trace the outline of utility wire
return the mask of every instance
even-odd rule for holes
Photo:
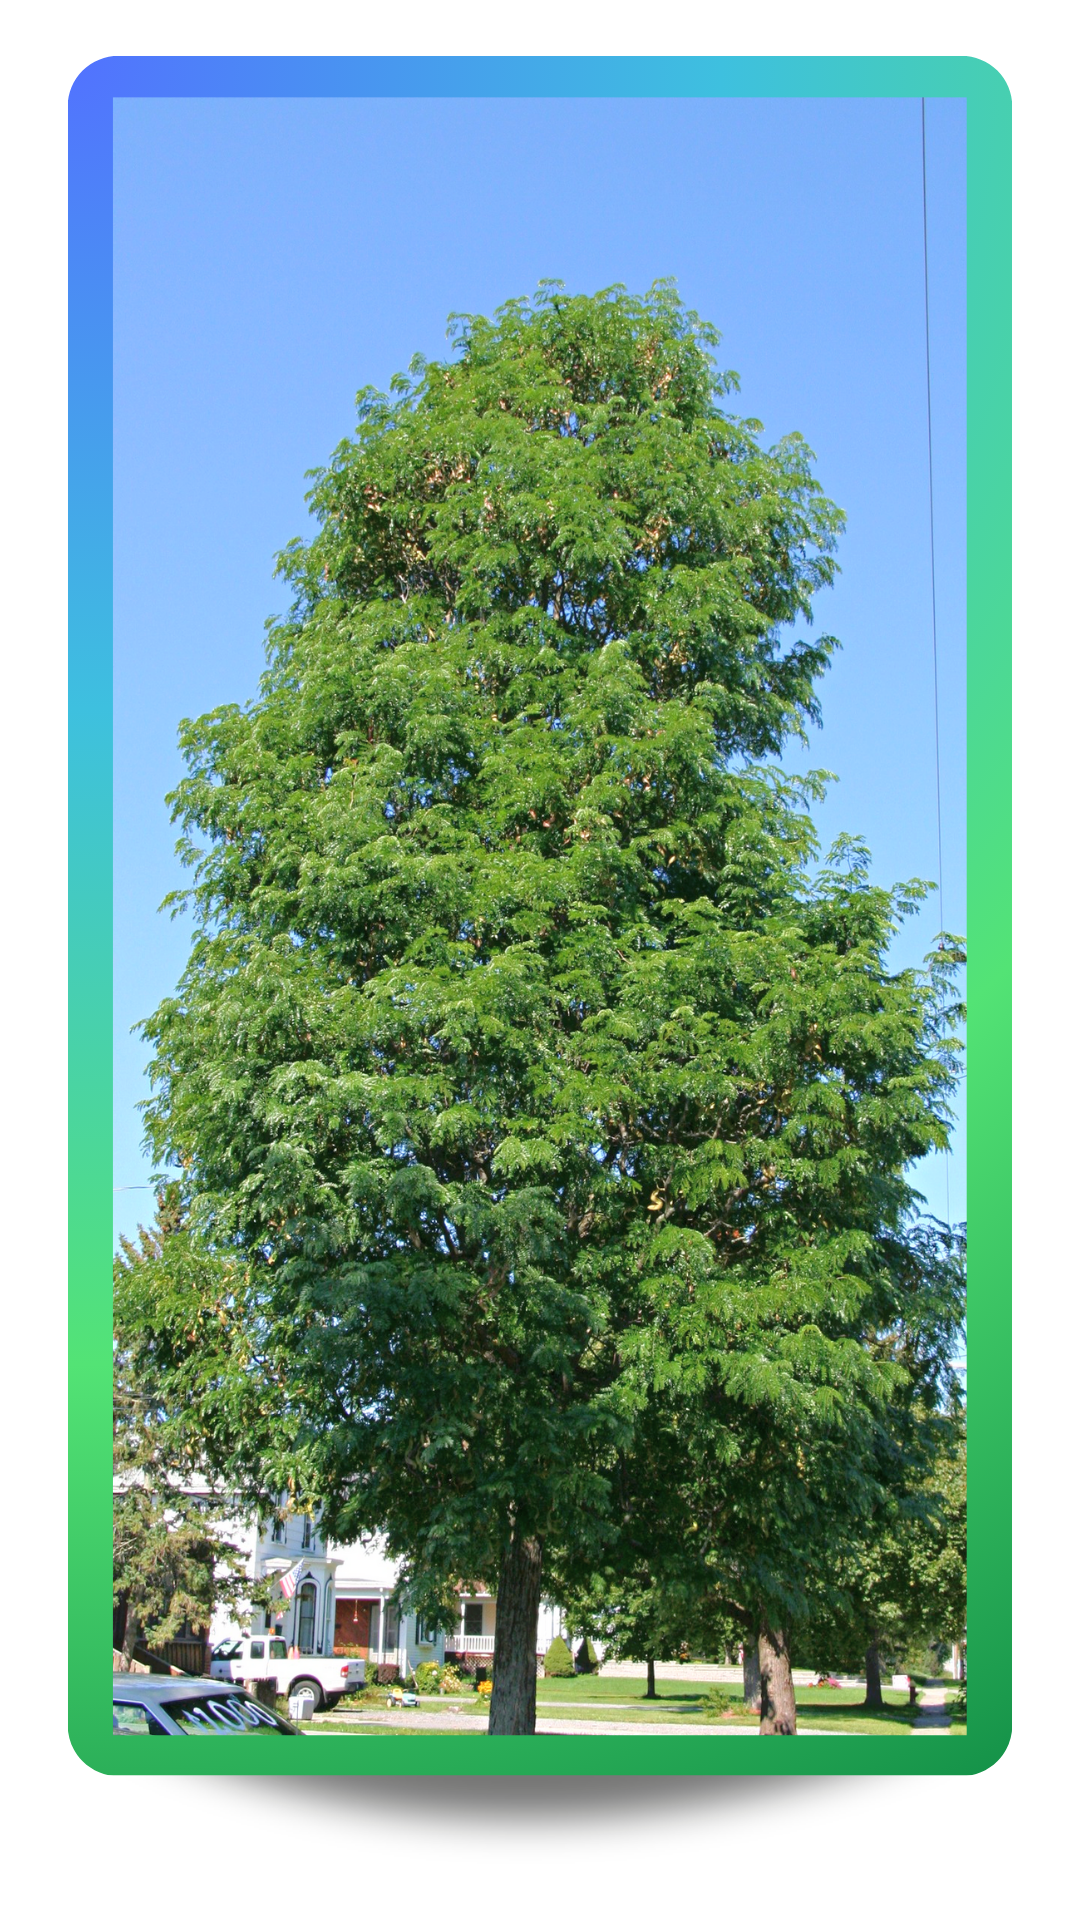
[[[921,100],[921,150],[926,394],[926,412],[929,494],[929,517],[934,717],[934,735],[939,908],[940,916],[939,948],[944,946],[945,907],[944,902],[938,651],[936,596],[936,569],[930,325],[929,302],[926,131],[926,102],[924,96]],[[949,1150],[946,1146],[944,1163],[947,1219],[951,1227],[951,1208],[949,1190]]]

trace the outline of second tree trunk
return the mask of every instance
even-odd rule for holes
[[[864,1703],[866,1707],[881,1709],[883,1704],[878,1646],[875,1638],[866,1649],[866,1698]]]
[[[761,1676],[757,1642],[744,1646],[742,1662],[743,1670],[743,1704],[760,1713],[761,1703]]]
[[[763,1623],[759,1632],[758,1645],[760,1676],[761,1717],[759,1730],[762,1735],[793,1735],[797,1733],[795,1700],[787,1632],[782,1628]]]

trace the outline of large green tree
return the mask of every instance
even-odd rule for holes
[[[535,1629],[541,1582],[600,1562],[621,1531],[618,1467],[669,1360],[680,1367],[707,1322],[702,1363],[736,1421],[783,1391],[842,1407],[855,1381],[872,1398],[884,1367],[847,1337],[876,1234],[906,1207],[903,1166],[944,1139],[948,1070],[931,983],[886,964],[896,914],[917,896],[875,891],[858,856],[815,876],[804,784],[766,763],[818,713],[814,689],[834,643],[791,631],[831,575],[840,514],[822,495],[797,435],[770,451],[725,405],[736,383],[713,366],[714,334],[661,283],[645,297],[566,298],[557,287],[460,324],[456,356],[360,396],[358,431],[314,479],[317,536],[280,557],[296,603],[272,634],[260,695],[183,726],[189,773],[175,795],[198,926],[180,989],[145,1025],[155,1051],[149,1129],[159,1159],[181,1165],[200,1233],[237,1256],[244,1276],[226,1315],[239,1358],[223,1358],[198,1403],[208,1440],[225,1469],[272,1486],[297,1476],[338,1538],[380,1526],[433,1611],[454,1578],[498,1582],[493,1733],[534,1729]],[[799,1478],[795,1436],[761,1470]]]

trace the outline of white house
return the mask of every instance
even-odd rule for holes
[[[226,1608],[218,1608],[211,1623],[211,1647],[247,1631],[276,1629],[299,1654],[330,1654],[335,1646],[334,1576],[337,1563],[312,1516],[283,1510],[277,1517],[227,1525],[229,1537],[247,1557],[247,1573],[253,1579],[294,1574],[296,1585],[289,1598],[276,1586],[271,1606],[235,1619]]]
[[[386,1663],[407,1674],[424,1660],[443,1662],[447,1655],[492,1655],[494,1648],[496,1600],[490,1592],[461,1591],[459,1624],[451,1634],[430,1625],[414,1612],[402,1611],[393,1601],[400,1565],[386,1555],[384,1542],[377,1537],[343,1545],[323,1539],[315,1519],[286,1509],[278,1517],[229,1528],[230,1536],[247,1555],[250,1578],[276,1577],[273,1604],[237,1619],[222,1607],[214,1615],[210,1637],[212,1646],[254,1630],[277,1630],[298,1653],[327,1654],[339,1652],[366,1659],[370,1668]],[[544,1604],[538,1621],[537,1652],[542,1655],[562,1628],[562,1610]],[[290,1598],[280,1591],[281,1576],[296,1580]]]
[[[459,1621],[452,1633],[436,1628],[414,1613],[401,1613],[394,1605],[393,1594],[399,1573],[399,1564],[386,1556],[382,1542],[378,1539],[345,1545],[335,1543],[336,1633],[334,1651],[359,1650],[372,1664],[392,1663],[407,1671],[426,1660],[444,1661],[448,1655],[470,1654],[491,1657],[494,1650],[496,1599],[489,1591],[461,1591]],[[537,1652],[542,1655],[562,1629],[562,1610],[542,1604],[538,1621]]]
[[[445,1653],[450,1654],[465,1654],[490,1655],[494,1650],[497,1599],[487,1590],[461,1591],[459,1623],[455,1630],[445,1636]],[[563,1610],[543,1601],[539,1612],[537,1630],[537,1654],[544,1655],[555,1638],[563,1633]]]

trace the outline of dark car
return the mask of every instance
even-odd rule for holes
[[[273,1710],[254,1699],[241,1687],[207,1678],[153,1675],[113,1674],[113,1733],[123,1735],[184,1735],[293,1736],[300,1730],[280,1718]]]

